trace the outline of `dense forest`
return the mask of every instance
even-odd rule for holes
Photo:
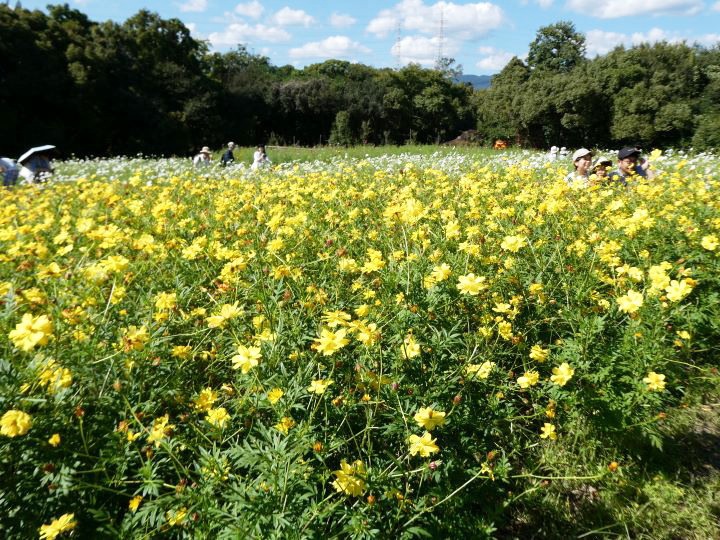
[[[0,4],[0,99],[3,120],[0,135],[0,154],[15,156],[34,144],[55,143],[66,155],[95,156],[142,153],[146,155],[185,155],[206,144],[218,148],[230,139],[239,144],[371,144],[436,143],[455,138],[462,130],[477,129],[477,142],[488,143],[499,137],[521,146],[545,148],[551,145],[612,147],[627,144],[669,146],[720,147],[720,49],[667,43],[616,49],[603,57],[585,58],[585,38],[571,23],[561,22],[539,29],[525,62],[515,57],[493,80],[489,89],[475,90],[469,84],[456,82],[458,71],[450,58],[429,70],[413,64],[398,70],[330,60],[300,69],[273,65],[267,57],[251,54],[243,44],[227,53],[210,52],[207,44],[193,38],[184,23],[143,10],[122,23],[94,21],[66,4],[49,6],[47,12]]]

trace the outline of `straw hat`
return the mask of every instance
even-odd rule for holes
[[[209,147],[205,146],[200,150],[200,153],[207,154],[211,154]]]

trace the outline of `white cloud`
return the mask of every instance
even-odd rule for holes
[[[440,41],[438,37],[408,36],[395,43],[391,49],[391,55],[398,60],[400,64],[417,63],[424,66],[433,66],[436,62],[438,57]],[[443,56],[448,57],[454,56],[459,50],[458,41],[445,39],[443,43]]]
[[[233,46],[246,43],[252,41],[261,41],[275,43],[287,41],[291,38],[291,34],[280,28],[270,27],[260,24],[253,26],[243,22],[229,24],[224,31],[211,33],[208,37],[209,40],[214,47],[229,46]]]
[[[693,39],[693,42],[696,42],[704,46],[709,47],[716,46],[720,45],[720,34],[707,34]]]
[[[423,0],[403,0],[391,8],[382,10],[367,26],[367,31],[380,37],[386,37],[395,32],[399,23],[402,30],[408,30],[430,35],[438,35],[440,28],[440,21],[443,20],[444,35],[462,40],[475,39],[485,36],[492,30],[502,25],[505,21],[504,13],[499,6],[488,2],[473,3],[460,5],[452,2],[441,1],[431,5],[426,5]]]
[[[261,16],[264,11],[264,7],[257,0],[253,0],[253,1],[245,3],[237,4],[235,8],[234,7],[234,12],[242,16],[248,17],[253,19],[257,19]]]
[[[300,25],[307,27],[314,23],[315,19],[304,11],[302,10],[295,10],[286,6],[281,9],[273,15],[272,22],[281,26]]]
[[[179,8],[181,12],[204,12],[207,8],[207,0],[188,0],[188,1],[180,5]]]
[[[549,7],[553,4],[553,0],[536,0],[536,2],[540,7],[544,8],[544,9]]]
[[[343,36],[331,36],[321,41],[308,43],[300,47],[290,49],[289,56],[294,59],[305,58],[347,58],[356,54],[363,54],[371,52],[371,50],[358,42],[352,41],[349,37]]]
[[[712,10],[716,11],[720,11],[720,1],[718,1],[712,6]]]
[[[350,15],[333,12],[330,18],[330,24],[334,27],[339,28],[348,27],[354,25],[358,20],[351,16]]]
[[[626,17],[637,17],[645,15],[660,15],[664,14],[685,15],[694,15],[701,11],[704,5],[703,0],[637,0],[633,1],[625,0],[568,0],[567,5],[570,9],[600,18],[607,19]]]
[[[627,34],[615,32],[608,32],[600,30],[592,30],[586,33],[586,43],[587,55],[591,57],[598,55],[604,55],[619,45],[623,45],[627,47],[638,45],[645,43],[655,43],[663,41],[671,43],[678,43],[682,42],[695,43],[706,46],[712,46],[720,42],[720,34],[708,34],[690,37],[683,36],[677,33],[671,33],[659,28],[653,28],[646,33],[638,32]]]
[[[493,47],[486,46],[478,48],[478,51],[483,57],[474,65],[484,73],[496,73],[502,70],[515,55],[506,51],[496,49]]]

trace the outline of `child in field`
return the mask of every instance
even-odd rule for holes
[[[267,166],[271,164],[271,162],[266,153],[264,145],[258,145],[254,154],[253,159],[253,163],[251,167],[252,170],[256,170],[259,168]]]
[[[612,167],[612,160],[604,156],[599,156],[595,161],[592,166],[590,170],[590,180],[592,184],[600,184],[604,183],[607,179],[608,173],[608,169]]]

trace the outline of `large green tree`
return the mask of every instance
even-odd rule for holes
[[[537,31],[536,38],[530,43],[527,62],[531,69],[540,69],[555,72],[567,73],[585,61],[584,55],[586,51],[585,36],[581,33],[576,31],[574,24],[568,21],[561,21],[554,24],[542,27]]]

